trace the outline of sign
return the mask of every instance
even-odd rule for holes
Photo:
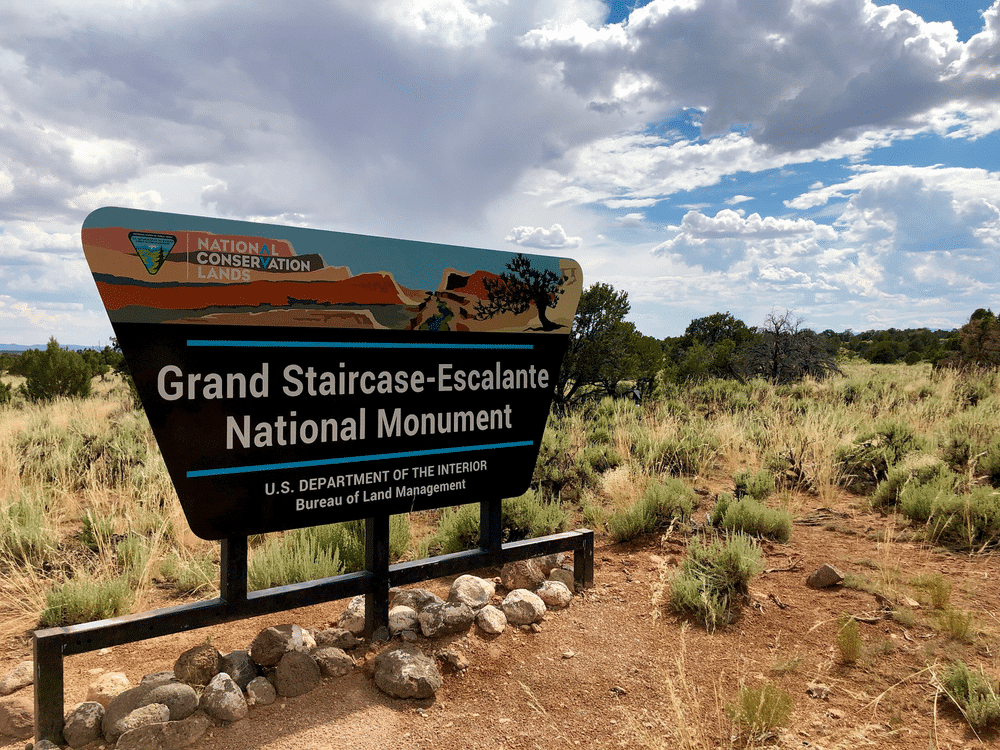
[[[87,216],[82,233],[84,251],[191,528],[200,538],[219,539],[514,496],[528,488],[583,281],[580,266],[571,260],[253,223],[104,207]]]

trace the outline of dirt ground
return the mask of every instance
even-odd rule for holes
[[[594,588],[578,594],[568,609],[549,613],[538,633],[513,628],[494,638],[475,631],[449,642],[470,660],[466,673],[445,672],[444,686],[432,701],[388,699],[374,685],[366,665],[373,651],[362,647],[353,652],[359,666],[347,677],[330,679],[312,693],[251,709],[248,720],[213,729],[192,747],[202,750],[274,750],[319,748],[455,750],[459,748],[726,748],[737,745],[724,709],[743,685],[754,686],[770,679],[793,697],[794,707],[788,725],[763,741],[778,748],[884,748],[945,750],[1000,745],[996,733],[977,737],[935,688],[934,672],[957,658],[1000,675],[996,640],[999,585],[996,557],[950,554],[906,539],[910,534],[891,519],[857,510],[857,499],[847,495],[825,500],[806,495],[794,497],[795,526],[790,544],[765,544],[766,571],[751,583],[752,602],[735,625],[711,634],[666,612],[655,617],[651,594],[661,579],[684,554],[684,536],[652,536],[621,546],[598,534]],[[66,663],[66,708],[84,699],[87,684],[103,671],[124,671],[134,684],[146,673],[170,669],[178,653],[208,638],[223,652],[246,647],[261,628],[287,621],[317,628],[335,621],[347,602],[337,602],[67,658]],[[953,583],[952,606],[974,612],[972,639],[958,642],[940,627],[925,592],[911,584],[917,576],[941,572]],[[805,586],[806,575],[826,562],[872,583],[900,615],[890,616],[885,599],[855,586],[816,591]],[[842,665],[835,642],[838,615],[858,616],[866,650],[855,665]],[[8,642],[0,657],[0,675],[31,654],[28,638]],[[812,697],[807,690],[815,682],[829,687],[827,699]],[[424,584],[445,597],[450,578]],[[0,748],[24,748],[26,741],[6,741]],[[421,641],[429,651],[445,644]]]

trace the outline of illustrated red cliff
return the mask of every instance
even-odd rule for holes
[[[276,227],[118,209],[101,209],[87,218],[82,237],[85,253],[112,322],[174,322],[247,326],[307,326],[438,331],[501,331],[566,332],[581,294],[580,271],[576,261],[364,237],[288,227]],[[184,219],[225,232],[184,229]],[[441,261],[454,263],[465,254],[469,262],[461,267],[442,267]],[[241,224],[244,234],[232,234],[233,224]]]
[[[271,225],[105,207],[89,215],[81,231],[85,254],[192,529],[204,538],[215,539],[366,517],[374,511],[402,512],[474,501],[478,493],[510,498],[527,490],[583,282],[580,266],[573,260]]]

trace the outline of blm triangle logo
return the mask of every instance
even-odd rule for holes
[[[132,245],[141,259],[150,275],[155,275],[160,269],[176,243],[177,238],[173,235],[144,232],[129,232],[128,237]]]

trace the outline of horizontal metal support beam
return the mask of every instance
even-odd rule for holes
[[[64,627],[58,627],[35,631],[36,641],[46,642],[53,640],[62,643],[62,655],[85,653],[100,649],[246,618],[258,616],[368,593],[372,588],[372,575],[367,572],[361,572],[247,593],[247,599],[234,602],[225,602],[219,598],[125,616]]]
[[[593,531],[582,529],[548,536],[503,544],[498,553],[482,548],[390,565],[389,576],[391,586],[400,586],[435,578],[463,573],[485,567],[567,551],[586,551],[589,547],[591,560],[589,578],[585,581],[577,581],[580,585],[591,586],[593,581],[592,563]]]

